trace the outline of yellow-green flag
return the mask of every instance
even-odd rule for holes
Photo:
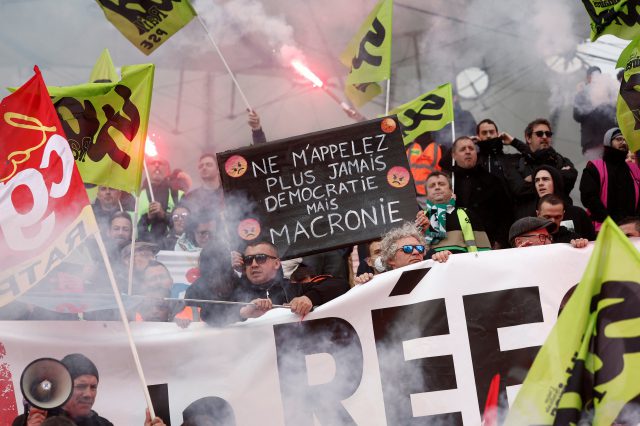
[[[635,151],[640,150],[640,38],[634,40],[624,49],[619,58],[616,66],[619,68],[624,68],[624,72],[617,103],[617,112],[616,110],[618,124],[629,145],[631,151]]]
[[[95,64],[90,76],[89,82],[95,83],[100,82],[114,82],[119,80],[119,77],[117,73],[109,52],[109,51],[106,47],[102,52]]]
[[[189,22],[197,15],[188,0],[96,0],[102,9],[107,19],[133,44],[147,56]]]
[[[88,83],[76,86],[62,87],[47,87],[84,182],[123,190],[130,193],[139,191],[143,167],[145,141],[147,133],[154,73],[154,64],[128,65],[122,68],[122,77],[119,81],[111,83]]]
[[[638,404],[640,400],[640,253],[610,218],[606,218],[600,231],[590,260],[583,277],[537,356],[509,413],[505,425],[564,425],[577,424],[579,419],[585,419],[587,425],[638,424]]]
[[[382,91],[377,83],[390,78],[391,58],[392,13],[393,5],[392,0],[381,0],[372,11],[362,25],[357,33],[340,56],[341,62],[350,69],[346,82],[345,94],[356,106],[360,106],[377,96]]]
[[[389,112],[389,115],[397,114],[401,126],[404,143],[406,145],[412,142],[418,137],[428,131],[436,131],[441,129],[454,119],[453,108],[453,100],[451,83],[447,83],[430,92],[424,94],[415,99],[396,108]]]
[[[381,93],[382,89],[378,83],[373,82],[371,83],[349,84],[345,84],[345,94],[349,100],[353,103],[353,106],[360,107],[370,101]]]
[[[638,7],[640,7],[640,0],[582,0],[590,19],[591,35],[591,41],[594,41],[602,35],[607,34],[611,34],[623,39],[631,40],[640,34],[640,17],[638,13]]]

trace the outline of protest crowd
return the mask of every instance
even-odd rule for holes
[[[429,135],[429,142],[445,153],[416,188],[415,221],[404,223],[372,241],[294,259],[282,260],[275,245],[265,239],[232,246],[225,224],[224,199],[215,153],[203,153],[197,165],[199,184],[192,188],[185,172],[171,169],[168,160],[153,157],[148,163],[150,180],[143,183],[138,222],[133,224],[133,197],[122,191],[102,186],[96,188],[92,206],[121,292],[126,295],[130,257],[133,261],[132,296],[141,298],[127,313],[130,321],[174,321],[181,327],[188,327],[192,321],[202,321],[217,327],[260,316],[275,307],[284,307],[302,318],[313,309],[349,291],[350,287],[366,283],[378,274],[428,259],[445,263],[454,254],[549,244],[569,244],[578,249],[595,239],[600,223],[609,215],[615,220],[628,237],[640,237],[639,169],[637,156],[632,154],[618,127],[607,128],[601,136],[602,157],[590,161],[577,182],[578,172],[571,161],[553,148],[553,130],[549,121],[542,118],[534,119],[523,131],[523,140],[500,131],[495,121],[487,118],[477,122],[474,133],[458,137],[452,144]],[[39,320],[118,320],[117,309],[111,309],[78,314],[53,312],[43,308],[16,301],[0,309],[4,319]],[[198,278],[178,296],[191,301],[166,300],[176,294],[173,279],[167,267],[154,258],[160,250],[198,253]],[[86,270],[79,276],[73,272],[78,270],[71,259],[53,270],[48,284],[58,288],[84,286],[85,290],[109,293],[104,270]],[[258,115],[252,111],[248,119],[255,144],[267,142]],[[577,183],[580,191],[580,201],[587,209],[575,205],[569,193]],[[131,257],[132,233],[136,233],[134,253]],[[244,305],[208,303],[206,302],[240,302]],[[78,424],[110,424],[97,420]],[[515,148],[515,153],[504,152],[507,147]],[[40,412],[34,409],[31,416],[36,419]]]
[[[375,285],[376,275],[428,260],[444,264],[456,255],[560,243],[581,251],[596,238],[603,223],[609,216],[629,238],[640,238],[640,152],[632,152],[615,118],[615,105],[586,112],[576,106],[573,117],[581,126],[580,142],[587,167],[577,171],[573,160],[555,149],[553,119],[533,117],[524,129],[502,129],[499,117],[483,117],[479,121],[455,101],[452,120],[458,124],[455,139],[450,128],[426,131],[406,142],[404,149],[416,200],[406,207],[416,214],[367,241],[357,240],[326,250],[296,257],[286,256],[276,242],[265,238],[239,239],[235,233],[237,205],[244,201],[232,191],[224,191],[217,153],[202,152],[194,168],[199,174],[193,177],[160,155],[146,156],[146,173],[138,193],[84,182],[109,262],[90,264],[85,257],[70,255],[53,268],[38,287],[38,291],[61,294],[80,293],[113,298],[109,275],[112,270],[118,290],[124,299],[128,322],[171,322],[184,329],[200,321],[211,327],[223,327],[260,317],[275,309],[288,309],[302,321],[310,312],[359,286]],[[72,396],[55,418],[36,406],[16,418],[12,425],[111,425],[109,421],[92,410],[99,384],[99,371],[92,361],[82,354],[72,353],[60,360],[70,372],[74,384]],[[18,297],[0,308],[1,320],[66,321],[120,321],[122,312],[115,305],[75,312],[59,312],[31,299]],[[233,415],[223,401],[210,397],[192,402],[183,412],[183,425],[234,424]],[[169,252],[192,256],[198,263],[187,283],[177,282],[159,254]],[[247,121],[254,146],[268,147],[268,128],[255,111],[249,108]],[[602,72],[596,66],[586,69],[586,82],[576,94],[576,104],[583,103],[588,84]],[[163,421],[147,412],[144,426],[163,426]],[[350,108],[345,112],[357,121],[367,120]]]

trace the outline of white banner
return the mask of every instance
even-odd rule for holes
[[[549,246],[455,255],[445,265],[426,262],[384,274],[315,310],[302,320],[285,309],[271,311],[262,318],[216,330],[198,322],[183,330],[170,323],[132,323],[132,327],[148,385],[167,385],[171,424],[180,425],[183,411],[194,400],[208,396],[222,397],[233,410],[237,425],[336,425],[341,424],[392,425],[416,422],[478,425],[492,376],[501,373],[501,393],[511,402],[536,353],[556,320],[559,304],[568,289],[579,282],[593,246],[577,250],[561,243]],[[19,384],[20,373],[29,362],[40,357],[61,358],[68,353],[81,352],[96,362],[101,378],[94,410],[117,425],[143,425],[145,403],[121,325],[117,323],[83,322],[0,322],[0,341],[6,352],[4,357],[0,346],[0,371],[8,370],[18,406],[22,400]],[[0,403],[6,406],[10,400],[6,385]]]

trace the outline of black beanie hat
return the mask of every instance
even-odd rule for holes
[[[95,376],[99,382],[99,376],[98,371],[94,363],[90,359],[83,355],[79,353],[66,355],[61,361],[61,362],[69,371],[73,380],[80,376],[85,375],[90,375]]]

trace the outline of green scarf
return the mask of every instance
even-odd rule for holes
[[[428,228],[425,232],[425,238],[428,246],[436,244],[446,238],[446,214],[455,208],[455,200],[453,197],[447,204],[437,204],[431,203],[428,199],[426,202],[425,214],[429,220],[430,224]]]

